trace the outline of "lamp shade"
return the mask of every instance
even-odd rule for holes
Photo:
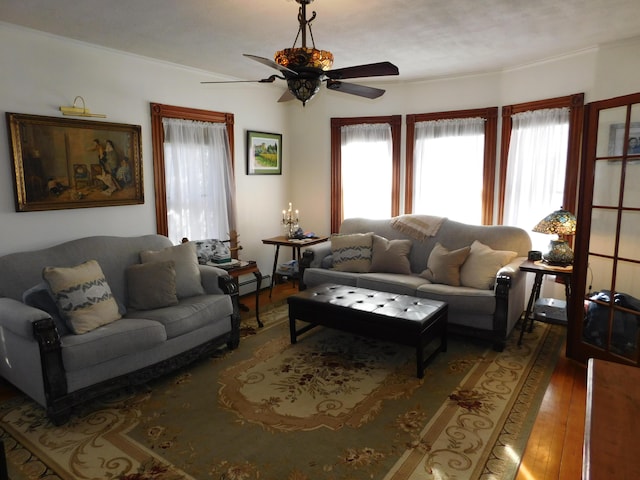
[[[534,232],[548,234],[556,234],[560,236],[570,235],[574,235],[576,231],[576,217],[570,212],[561,208],[561,209],[555,211],[548,215],[537,224],[533,229]]]
[[[551,240],[549,247],[549,251],[543,254],[543,261],[551,265],[566,266],[573,264],[574,255],[568,243],[561,237],[575,234],[577,221],[574,215],[570,212],[561,208],[548,215],[537,224],[533,229],[534,232],[546,234],[556,234],[560,238],[557,240]]]

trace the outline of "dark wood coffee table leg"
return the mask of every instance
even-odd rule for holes
[[[446,307],[445,310],[439,314],[437,318],[430,323],[421,334],[416,350],[417,374],[418,378],[424,378],[424,370],[427,364],[431,362],[434,357],[440,352],[447,352],[447,330],[448,310]],[[440,345],[430,354],[428,358],[424,359],[424,349],[432,342],[437,338],[435,337],[440,337]]]

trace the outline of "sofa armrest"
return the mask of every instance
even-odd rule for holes
[[[511,330],[521,312],[521,308],[517,306],[521,297],[521,294],[525,279],[525,272],[520,271],[519,267],[526,257],[519,257],[503,267],[497,272],[495,290],[496,306],[493,329],[497,335],[497,339],[494,345],[494,349],[500,351],[505,348],[507,335]]]
[[[51,320],[50,315],[45,311],[32,307],[12,298],[2,297],[0,300],[0,326],[9,329],[15,334],[28,339],[34,339],[34,326],[36,322],[43,320]]]
[[[332,253],[331,246],[331,241],[311,246],[305,249],[305,253],[310,251],[312,254],[310,263],[307,265],[307,268],[318,268],[322,267],[323,260]]]
[[[503,276],[510,277],[508,278],[514,279],[522,274],[519,268],[522,263],[526,260],[526,257],[516,257],[513,261],[506,265],[501,268],[497,273],[497,278]]]
[[[56,406],[59,397],[67,393],[66,377],[61,352],[61,340],[54,321],[47,312],[27,305],[19,301],[3,297],[0,301],[0,327],[9,329],[15,334],[38,343],[45,395],[47,399],[48,409]]]
[[[234,282],[226,270],[220,268],[208,265],[199,265],[199,268],[201,276],[201,282],[206,293],[209,294],[230,294],[235,292],[233,291],[225,291],[229,288],[226,285],[228,281]]]

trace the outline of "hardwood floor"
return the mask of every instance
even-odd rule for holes
[[[582,472],[582,450],[585,420],[586,400],[586,367],[562,355],[559,359],[546,392],[523,456],[520,468],[516,480],[580,480]]]
[[[526,448],[516,480],[577,480],[581,479],[582,453],[586,399],[586,367],[575,362],[561,355],[548,387]],[[284,301],[288,296],[297,292],[297,287],[290,281],[275,286],[270,299],[268,287],[260,292],[260,310],[265,311],[274,304]],[[0,379],[0,401],[15,395],[13,387]],[[255,305],[255,294],[242,296],[241,302],[251,310],[242,316],[252,316]]]

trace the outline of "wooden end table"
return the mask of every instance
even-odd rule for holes
[[[325,242],[330,238],[326,236],[300,239],[291,239],[283,235],[262,240],[263,244],[272,245],[276,246],[271,280],[270,289],[270,299],[272,293],[278,262],[279,252],[280,246],[291,247],[292,249],[293,260],[300,260],[301,256],[301,248]]]
[[[573,269],[571,265],[566,267],[555,266],[546,264],[541,261],[532,261],[526,260],[520,266],[520,270],[526,272],[535,273],[535,278],[531,293],[529,298],[518,341],[518,345],[521,345],[523,336],[529,322],[529,332],[532,331],[534,319],[541,321],[545,321],[548,323],[569,323],[567,322],[554,322],[550,319],[534,315],[534,305],[540,296],[543,277],[546,275],[553,275],[562,278],[565,288],[567,315],[567,319],[570,319],[569,310],[571,290],[570,286]]]
[[[257,265],[256,261],[240,261],[240,263],[227,267],[215,265],[226,270],[236,283],[239,291],[238,277],[243,275],[252,274],[255,276],[257,284],[255,298],[255,306],[256,320],[260,328],[264,326],[259,317],[259,297],[262,279],[262,275]]]

